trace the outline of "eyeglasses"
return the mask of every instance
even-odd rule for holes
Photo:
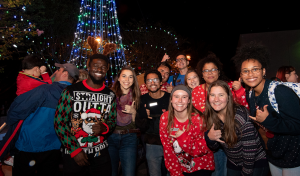
[[[179,62],[186,61],[186,58],[180,58],[176,59],[176,62]]]
[[[160,81],[159,78],[155,78],[151,79],[147,79],[146,82],[147,83],[155,82],[156,83]]]
[[[257,74],[261,71],[259,70],[262,70],[262,68],[254,68],[250,70],[246,70],[246,69],[241,71],[241,74],[244,75],[249,75],[251,71],[252,74]]]
[[[206,75],[210,73],[210,72],[213,73],[217,72],[219,70],[217,69],[210,69],[212,70],[205,69],[207,70],[203,70],[202,73]]]

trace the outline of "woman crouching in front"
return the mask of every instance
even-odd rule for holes
[[[193,108],[191,100],[191,92],[185,85],[179,85],[174,87],[171,93],[168,111],[163,113],[160,120],[160,136],[163,147],[166,167],[172,176],[179,175],[191,176],[193,175],[210,176],[214,168],[214,160],[213,153],[207,146],[204,137],[204,131],[206,130],[203,117],[197,112]]]
[[[265,152],[260,141],[257,131],[253,124],[250,120],[248,111],[245,107],[234,103],[231,91],[227,83],[218,79],[210,85],[208,91],[205,115],[205,120],[207,123],[207,127],[209,131],[205,132],[205,138],[208,146],[212,149],[217,149],[221,144],[227,156],[227,175],[230,176],[251,175],[256,176],[267,176],[269,171],[268,163]]]

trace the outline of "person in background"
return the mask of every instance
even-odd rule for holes
[[[168,90],[169,83],[168,85],[167,79],[168,80],[171,69],[171,67],[168,63],[164,62],[162,62],[157,66],[157,70],[161,73],[162,78],[162,82],[161,89],[163,91],[168,92],[172,89]],[[140,86],[141,95],[147,94],[148,92],[147,84],[145,83]]]
[[[251,175],[256,176],[267,176],[269,172],[268,162],[257,131],[249,116],[248,110],[243,106],[235,104],[233,98],[231,91],[227,83],[218,79],[210,85],[208,91],[205,115],[204,115],[208,130],[205,133],[205,137],[208,147],[213,150],[218,148],[220,146],[222,146],[227,156],[227,175],[230,176]]]
[[[188,70],[189,61],[187,59],[185,53],[178,53],[176,59],[176,66],[179,70],[180,73],[169,77],[168,82],[172,89],[173,86],[184,84],[184,79],[186,74]]]
[[[247,101],[249,102],[250,112],[250,118],[262,128],[266,131],[267,141],[266,152],[272,176],[290,176],[299,175],[300,171],[300,111],[300,105],[299,98],[292,89],[283,85],[278,85],[272,94],[275,95],[276,101],[278,105],[278,113],[272,106],[269,97],[269,86],[272,80],[265,79],[266,71],[266,67],[269,60],[269,54],[265,46],[254,42],[250,42],[242,46],[238,49],[236,54],[232,59],[236,65],[237,70],[240,71],[241,78],[246,85],[250,87],[250,90],[247,90]]]
[[[94,175],[101,173],[102,176],[111,176],[111,165],[107,141],[108,133],[113,131],[116,123],[116,97],[113,91],[105,86],[105,78],[106,74],[109,69],[109,61],[107,57],[101,54],[93,54],[90,58],[87,66],[89,74],[89,78],[68,87],[62,92],[58,103],[56,109],[54,121],[54,128],[62,144],[63,166],[63,171],[65,176],[71,176]]]
[[[298,76],[296,72],[294,67],[290,66],[283,66],[279,68],[277,72],[276,77],[280,79],[283,82],[289,82],[298,83]]]
[[[52,82],[50,78],[48,73],[46,72],[46,68],[43,64],[42,60],[35,55],[28,55],[30,56],[26,56],[22,62],[22,71],[20,71],[18,75],[16,85],[17,83],[17,91],[16,93],[18,96],[31,90],[41,85],[46,84],[52,84]],[[13,154],[12,156],[7,157],[7,159],[3,162],[8,165],[13,166],[14,158]],[[38,77],[42,76],[43,80],[42,80]],[[19,121],[20,125],[24,121]]]
[[[115,93],[117,98],[117,109],[116,128],[108,138],[109,152],[111,160],[112,170],[112,176],[117,176],[118,174],[119,161],[121,161],[122,171],[122,176],[128,176],[135,175],[136,167],[137,145],[137,135],[140,131],[136,128],[135,121],[137,113],[137,108],[140,102],[140,91],[138,85],[137,79],[135,73],[131,67],[125,65],[120,71],[117,76],[117,80],[115,82],[112,89]]]
[[[191,101],[191,93],[188,87],[183,85],[179,85],[174,87],[171,93],[169,106],[167,111],[163,113],[160,119],[160,123],[159,132],[164,151],[165,165],[172,176],[181,176],[183,175],[188,176],[193,175],[210,176],[215,168],[214,167],[214,158],[213,153],[207,146],[204,137],[204,131],[206,131],[205,123],[202,114],[199,114],[193,107]]]
[[[87,71],[83,69],[80,69],[79,72],[79,78],[77,82],[80,82],[88,78],[88,74],[89,75]]]
[[[204,113],[208,88],[213,82],[219,79],[222,80],[227,81],[233,96],[235,102],[248,108],[248,106],[245,95],[245,89],[241,85],[240,79],[239,81],[230,82],[224,74],[222,70],[223,65],[220,61],[215,54],[210,54],[198,62],[197,67],[198,76],[202,78],[200,81],[200,85],[193,89],[192,94],[192,102],[194,107],[198,110]],[[226,156],[223,150],[220,149],[214,153],[215,161],[215,170],[212,176],[226,176],[227,173],[226,168],[226,160],[227,162]]]
[[[59,165],[61,158],[61,153],[60,151],[61,143],[53,127],[53,122],[55,114],[55,110],[61,93],[66,87],[77,81],[79,72],[76,66],[67,62],[66,64],[54,64],[60,68],[56,71],[55,82],[52,84],[47,84],[41,85],[34,89],[18,96],[11,105],[7,117],[7,125],[9,125],[9,129],[0,145],[0,159],[14,148],[18,149],[14,156],[14,165],[12,171],[14,176],[36,175],[41,175],[50,176],[59,174]],[[21,126],[20,121],[24,121]]]
[[[170,94],[166,92],[161,90],[162,81],[162,77],[159,71],[155,70],[149,70],[145,73],[144,77],[149,93],[145,94],[141,96],[140,106],[138,112],[139,115],[136,119],[136,123],[137,127],[141,130],[141,132],[145,134],[143,138],[146,145],[146,157],[150,176],[159,176],[164,175],[166,169],[164,163],[164,156],[162,144],[159,135],[159,127],[160,115],[168,109]]]
[[[22,62],[22,71],[19,72],[17,79],[17,91],[16,93],[18,96],[35,88],[41,85],[46,84],[51,84],[52,82],[50,78],[48,73],[46,72],[46,68],[43,64],[42,60],[35,55],[28,55],[30,56],[26,56]],[[42,76],[44,80],[42,80],[38,77]]]
[[[189,69],[186,74],[184,82],[185,82],[185,86],[186,84],[192,91],[195,87],[199,86],[200,82],[199,76],[198,75],[195,70],[191,69]]]

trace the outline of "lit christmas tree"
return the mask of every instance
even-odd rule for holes
[[[103,47],[106,43],[113,43],[117,45],[117,50],[109,54],[111,77],[112,78],[126,63],[122,42],[122,38],[120,34],[119,24],[117,16],[115,0],[82,0],[81,2],[80,13],[78,18],[78,22],[74,40],[70,57],[70,62],[75,64],[79,68],[86,68],[87,59],[92,53],[91,49],[87,42],[88,36],[92,36],[99,42],[98,53],[102,53]]]

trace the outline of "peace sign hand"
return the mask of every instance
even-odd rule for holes
[[[222,135],[221,130],[214,130],[214,124],[213,124],[208,134],[209,139],[215,141],[222,143],[226,143],[223,141],[219,139],[223,136]]]

